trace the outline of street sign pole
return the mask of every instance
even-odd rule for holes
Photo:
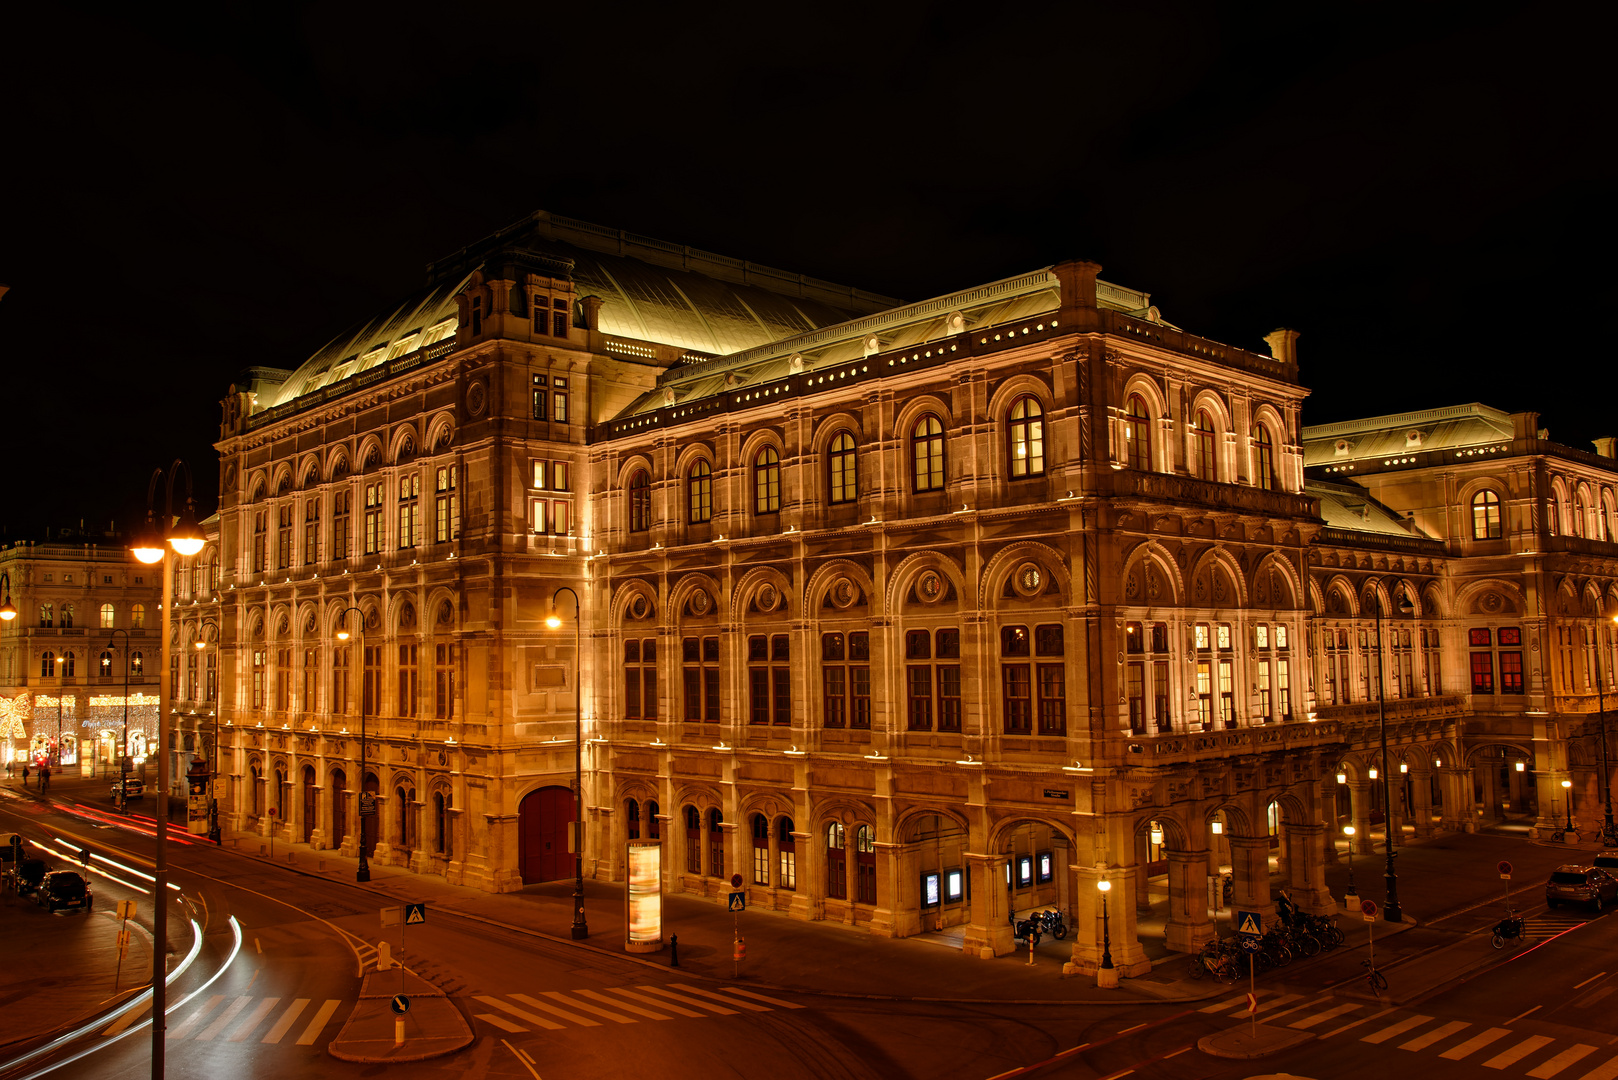
[[[1513,864],[1506,860],[1502,860],[1496,865],[1501,878],[1505,883],[1504,888],[1505,892],[1504,903],[1508,917],[1510,913],[1510,883],[1513,871]]]
[[[1250,1000],[1256,1004],[1256,954],[1249,950],[1250,988]],[[1256,1039],[1256,1007],[1250,1006],[1250,1032]]]

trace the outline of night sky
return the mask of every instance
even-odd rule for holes
[[[0,516],[4,542],[80,521],[128,527],[144,509],[150,469],[182,455],[195,470],[202,513],[215,509],[218,402],[237,373],[251,364],[295,368],[329,338],[423,283],[423,265],[539,208],[914,300],[1080,256],[1103,263],[1103,278],[1148,291],[1171,323],[1257,351],[1270,328],[1297,327],[1308,423],[1475,401],[1539,413],[1554,439],[1581,449],[1618,430],[1608,326],[1614,309],[1613,7],[1473,4],[1159,5],[577,5],[437,5],[428,16],[327,4],[83,7],[61,17],[9,9],[0,19],[5,141],[0,174],[0,337],[8,449]]]

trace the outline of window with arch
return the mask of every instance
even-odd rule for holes
[[[791,674],[790,639],[787,634],[753,635],[748,637],[749,724],[782,726],[791,724]]]
[[[960,633],[958,628],[942,628],[935,631],[920,629],[907,631],[905,635],[905,665],[907,729],[917,731],[933,730],[936,717],[937,729],[943,732],[961,731],[962,702],[960,652]]]
[[[765,447],[755,457],[753,469],[755,514],[771,514],[779,512],[781,500],[781,480],[779,455],[773,447]]]
[[[40,605],[40,620],[39,625],[43,628],[51,628],[54,624],[54,604],[46,602]]]
[[[1604,541],[1612,541],[1609,506],[1607,497],[1604,495],[1597,500],[1597,529],[1595,538]]]
[[[661,827],[659,819],[659,807],[657,802],[649,799],[646,805],[647,839],[661,839]]]
[[[447,857],[451,856],[453,852],[451,818],[452,795],[440,791],[433,794],[433,804],[434,828],[433,832],[435,853]]]
[[[115,623],[115,608],[113,604],[109,603],[105,603],[99,608],[100,618],[100,627],[103,629],[110,629],[114,627]]]
[[[640,805],[636,799],[628,799],[625,803],[626,838],[630,840],[637,840],[641,838],[641,828]]]
[[[278,569],[286,569],[292,565],[293,533],[293,500],[285,499],[280,502],[277,508],[277,523],[276,544],[277,558],[276,565]]]
[[[1201,480],[1212,481],[1217,480],[1217,462],[1215,450],[1215,436],[1213,420],[1206,409],[1198,411],[1192,433],[1192,473]]]
[[[1496,539],[1502,537],[1501,504],[1498,494],[1491,490],[1483,490],[1474,495],[1471,501],[1472,511],[1472,537],[1477,540]]]
[[[701,822],[700,811],[694,806],[689,805],[684,808],[686,839],[686,872],[700,875],[702,867]]]
[[[1123,429],[1126,463],[1129,468],[1140,470],[1151,470],[1151,451],[1150,424],[1144,400],[1140,394],[1131,394],[1126,404],[1126,410],[1123,420]]]
[[[1575,492],[1572,502],[1571,535],[1581,537],[1585,536],[1587,530],[1586,513],[1586,506],[1582,493]]]
[[[1043,409],[1038,400],[1031,396],[1023,396],[1013,403],[1008,416],[1009,456],[1011,478],[1021,478],[1041,475],[1044,471]]]
[[[831,442],[828,451],[828,500],[832,505],[853,502],[858,495],[857,474],[857,454],[854,439],[851,433],[845,431],[839,433]]]
[[[847,899],[847,874],[845,832],[843,824],[833,821],[826,828],[827,898]]]
[[[776,837],[779,867],[777,887],[786,890],[796,890],[796,872],[795,841],[793,837],[793,820],[788,817],[781,817],[776,821]]]
[[[40,674],[42,678],[51,678],[55,673],[55,664],[56,658],[54,652],[50,651],[44,651],[41,656],[41,661]]]
[[[650,527],[651,517],[651,487],[649,473],[643,469],[635,472],[630,479],[628,487],[629,517],[629,529],[633,532],[647,531]]]
[[[912,428],[911,443],[913,466],[913,490],[917,493],[942,490],[945,482],[945,446],[942,426],[937,417],[930,414],[919,419]]]
[[[856,902],[864,904],[875,904],[877,899],[874,827],[867,825],[861,825],[856,828],[855,847],[856,875]]]
[[[691,524],[703,524],[711,521],[712,513],[712,468],[706,460],[698,460],[690,469],[687,480],[688,492],[688,519]]]
[[[1031,636],[1027,626],[1017,625],[1001,627],[1003,733],[1010,735],[1028,735],[1033,733],[1036,716],[1038,735],[1065,735],[1065,650],[1063,626],[1059,624],[1036,625]],[[1029,664],[1030,652],[1036,662]]]
[[[870,702],[871,692],[868,631],[858,631],[845,634],[840,632],[823,634],[821,639],[823,695],[823,727],[869,729],[871,716]]]
[[[130,671],[131,675],[138,676],[143,674],[143,654],[137,651],[130,654],[129,663]]]
[[[144,628],[144,621],[145,609],[143,604],[132,604],[130,611],[130,627],[136,629]]]
[[[1549,501],[1547,519],[1547,531],[1550,536],[1562,535],[1562,504],[1560,498],[1553,494]]]
[[[263,573],[267,566],[267,511],[259,510],[252,513],[253,524],[252,529],[252,573]]]
[[[63,628],[73,628],[74,608],[71,603],[65,603],[61,606],[60,615],[60,626]]]
[[[710,876],[723,879],[725,872],[723,819],[721,811],[717,808],[711,808],[708,814],[709,838],[709,866]]]
[[[754,885],[769,886],[770,859],[769,855],[770,831],[767,819],[761,814],[753,814],[750,823],[752,838],[752,879]]]
[[[1255,461],[1255,472],[1254,481],[1257,486],[1266,490],[1273,490],[1276,486],[1273,442],[1268,429],[1262,424],[1256,424],[1253,430],[1253,437]]]
[[[419,471],[413,470],[399,474],[397,502],[397,546],[401,549],[413,548],[418,545],[421,522],[419,509],[420,483],[421,476]]]
[[[98,669],[99,675],[104,678],[112,676],[112,665],[113,659],[111,651],[103,651],[100,655]]]
[[[70,678],[75,676],[75,670],[76,658],[74,653],[70,651],[63,654],[59,665],[61,669],[61,674]]]

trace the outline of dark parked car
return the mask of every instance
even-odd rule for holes
[[[1618,851],[1603,851],[1595,856],[1591,861],[1591,865],[1605,870],[1610,874],[1618,876]]]
[[[35,898],[40,905],[53,912],[60,908],[77,907],[89,912],[92,907],[93,898],[88,882],[75,871],[56,871],[48,873],[36,891]]]
[[[8,884],[20,895],[28,895],[38,888],[47,873],[46,863],[42,860],[25,856],[17,866],[7,872]]]
[[[1548,907],[1554,907],[1563,901],[1588,903],[1597,912],[1606,904],[1618,901],[1618,881],[1605,870],[1590,865],[1568,864],[1554,870],[1546,884],[1546,901]]]
[[[125,799],[135,799],[142,798],[144,794],[144,782],[140,778],[130,777],[120,781],[114,781],[111,787],[111,795],[115,802],[118,798],[121,786],[125,789]]]

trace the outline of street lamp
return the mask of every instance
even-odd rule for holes
[[[1572,799],[1571,792],[1572,782],[1568,779],[1564,779],[1560,782],[1564,792],[1564,796],[1566,815],[1566,831],[1573,832],[1573,824],[1571,818],[1571,803]]]
[[[1358,898],[1357,889],[1355,885],[1352,862],[1354,851],[1354,839],[1357,831],[1354,825],[1343,826],[1343,832],[1348,839],[1348,884],[1345,897]]]
[[[575,875],[574,908],[571,935],[573,939],[585,939],[589,934],[584,910],[582,865],[583,829],[582,764],[582,701],[580,681],[581,667],[582,608],[577,593],[569,587],[564,586],[556,590],[552,597],[550,613],[546,621],[548,628],[560,628],[561,620],[557,613],[557,598],[564,592],[572,596],[575,606],[575,645],[574,668],[575,706],[575,820],[573,827],[572,844],[575,856]]]
[[[1117,985],[1114,966],[1110,951],[1110,926],[1107,902],[1112,883],[1104,877],[1097,882],[1097,887],[1101,894],[1103,922],[1103,949],[1098,974],[1098,985],[1111,987]],[[1099,972],[1107,972],[1104,976]]]
[[[346,627],[346,614],[351,611],[359,615],[360,647],[359,654],[361,678],[360,709],[361,732],[360,737],[358,818],[359,816],[359,850],[356,882],[365,882],[371,880],[366,850],[367,838],[367,821],[375,816],[374,802],[365,788],[366,751],[365,662],[363,639],[365,613],[357,607],[351,606],[338,613],[343,624],[337,633],[338,640],[347,641],[350,635]],[[353,669],[352,664],[345,666],[345,674]]]
[[[1385,872],[1386,896],[1383,912],[1385,921],[1402,922],[1402,916],[1397,889],[1397,875],[1395,869],[1394,814],[1391,803],[1390,778],[1386,769],[1388,755],[1385,701],[1385,653],[1381,634],[1383,614],[1382,605],[1377,593],[1368,593],[1368,599],[1375,609],[1376,633],[1378,664],[1378,696],[1385,832],[1386,867]],[[1398,606],[1401,614],[1408,615],[1415,609],[1409,598],[1401,589],[1399,593]]]
[[[190,469],[177,458],[167,470],[166,498],[161,530],[155,520],[156,496],[159,482],[166,476],[162,468],[154,470],[149,484],[146,522],[131,547],[137,559],[145,564],[163,563],[163,581],[161,599],[162,664],[159,679],[157,808],[155,842],[153,936],[152,1017],[152,1077],[159,1080],[164,1076],[166,976],[168,886],[167,881],[167,835],[169,768],[168,712],[171,704],[167,674],[170,669],[174,554],[193,555],[202,549],[206,539],[196,522]],[[182,470],[185,477],[185,500],[180,518],[174,516],[174,484]]]
[[[11,600],[9,574],[6,572],[0,572],[0,596],[3,596],[3,601],[0,601],[0,619],[8,623],[15,619],[17,615],[17,611]]]
[[[130,684],[130,660],[131,650],[129,634],[126,629],[119,628],[111,631],[108,644],[110,650],[114,645],[117,634],[124,634],[124,649],[125,667],[123,705],[123,722],[122,737],[119,756],[119,788],[118,807],[121,812],[127,812],[127,794],[125,788],[127,780],[128,744],[128,719]]]

